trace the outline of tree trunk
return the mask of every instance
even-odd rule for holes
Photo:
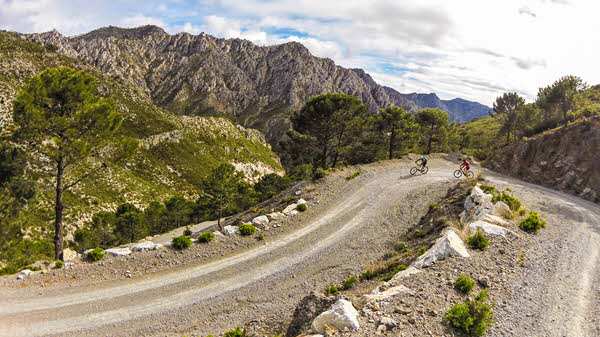
[[[221,225],[221,221],[222,209],[219,209],[218,220],[218,225],[221,231],[223,230],[223,227]]]
[[[63,237],[62,233],[63,225],[63,203],[62,199],[63,193],[63,185],[64,163],[62,156],[59,156],[57,167],[56,195],[55,206],[55,234],[54,238],[55,254],[55,259],[59,260],[63,260]]]
[[[395,139],[395,130],[396,129],[392,128],[391,135],[390,134],[389,152],[389,160],[393,159],[393,146]]]
[[[323,147],[322,152],[321,168],[326,169],[327,155],[328,149],[326,143]]]
[[[334,168],[336,167],[339,153],[337,150],[335,153],[333,162],[332,167]]]

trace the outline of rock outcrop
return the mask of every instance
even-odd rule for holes
[[[352,303],[346,300],[340,299],[335,303],[326,311],[322,313],[313,320],[312,327],[313,332],[322,334],[326,332],[326,327],[329,326],[339,330],[346,330],[355,331],[359,329],[358,314],[357,310],[353,307]]]
[[[311,329],[311,323],[319,314],[325,311],[333,304],[335,300],[312,291],[309,295],[305,296],[299,303],[296,308],[292,317],[292,320],[286,331],[286,337],[295,337],[302,333]]]
[[[499,150],[485,162],[485,166],[496,171],[536,184],[542,185],[578,196],[596,203],[600,203],[600,116],[596,116],[569,125],[545,132],[522,142],[511,144]]]
[[[457,257],[468,258],[470,256],[463,242],[453,229],[447,229],[444,233],[429,250],[422,255],[418,257],[412,265],[416,268],[420,268],[429,267],[438,260],[441,260],[450,257]]]

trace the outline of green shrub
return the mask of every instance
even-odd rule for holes
[[[314,171],[312,179],[315,181],[318,181],[322,179],[326,176],[327,172],[327,171],[321,168],[318,168]]]
[[[520,208],[518,212],[519,217],[520,216],[524,216],[527,212],[528,211],[524,208]]]
[[[347,182],[348,181],[353,179],[359,176],[362,173],[359,171],[356,172],[346,177]]]
[[[467,244],[473,249],[485,250],[489,244],[490,244],[488,239],[484,236],[482,232],[478,229],[476,233],[468,238],[467,240]]]
[[[487,185],[481,185],[481,188],[483,192],[487,194],[492,194],[493,196],[496,192],[496,190],[495,186]]]
[[[427,250],[428,249],[424,246],[421,246],[420,251],[419,249],[418,256],[424,255]]]
[[[184,236],[191,236],[192,234],[192,230],[188,227],[187,226],[183,233]]]
[[[437,203],[433,203],[429,205],[429,209],[430,211],[436,208],[438,205]]]
[[[33,266],[27,265],[27,266],[20,268],[20,270],[24,270],[27,269],[33,271],[40,271],[41,269],[41,267],[37,266]]]
[[[197,237],[198,242],[208,243],[215,239],[215,234],[214,234],[211,232],[205,232],[200,235]]]
[[[325,289],[325,294],[328,295],[336,294],[338,292],[338,288],[334,285],[331,285]]]
[[[303,212],[307,210],[307,205],[305,203],[301,203],[297,205],[296,209],[301,212]]]
[[[191,244],[191,239],[189,236],[181,235],[183,236],[174,237],[172,240],[172,247],[176,249],[181,250],[189,248]]]
[[[414,235],[417,238],[421,238],[425,236],[426,236],[427,233],[425,231],[419,230],[415,230]]]
[[[101,260],[104,256],[104,250],[101,248],[96,248],[89,252],[88,252],[86,256],[87,260],[93,262]]]
[[[257,236],[257,240],[259,241],[263,241],[264,239],[264,237],[262,233],[261,233]]]
[[[343,284],[343,289],[346,290],[352,288],[353,284],[358,281],[357,280],[356,277],[351,277],[347,279],[346,279]]]
[[[520,221],[519,226],[522,230],[527,232],[530,233],[535,233],[542,228],[546,228],[546,222],[540,219],[536,211],[531,211],[528,217]]]
[[[0,269],[0,276],[12,274],[14,274],[18,272],[18,270],[16,267],[12,266],[7,266],[5,267]]]
[[[408,247],[406,243],[404,242],[399,242],[394,245],[394,248],[396,251],[404,253],[404,252],[408,251]]]
[[[255,226],[254,226],[251,224],[243,224],[239,226],[240,233],[245,236],[248,236],[254,234],[256,230]]]
[[[64,266],[64,262],[61,260],[57,260],[55,263],[55,267],[56,269],[60,269]]]
[[[233,330],[226,332],[223,337],[243,337],[244,335],[244,333],[239,326]]]
[[[494,195],[493,199],[492,197],[492,202],[496,203],[498,201],[502,201],[507,204],[512,211],[518,211],[521,206],[521,202],[519,200],[503,191],[502,193]]]
[[[362,280],[370,280],[374,278],[375,276],[373,272],[369,270],[364,271],[366,272],[361,273],[360,278]]]
[[[463,303],[459,302],[454,304],[454,306],[448,311],[443,320],[447,324],[463,332],[469,336],[482,336],[490,325],[494,323],[493,318],[493,312],[490,306],[486,303],[488,290],[483,290],[471,301],[468,300]]]
[[[473,288],[475,283],[467,276],[466,275],[462,275],[457,278],[457,279],[454,284],[455,289],[463,293],[464,294],[469,294]]]

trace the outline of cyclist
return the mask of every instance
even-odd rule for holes
[[[421,165],[421,169],[422,169],[426,166],[428,162],[428,158],[424,156],[423,156],[415,161],[415,163],[418,165]],[[420,161],[420,164],[419,163]]]
[[[465,169],[465,174],[470,168],[470,164],[467,160],[466,158],[462,161],[464,162],[460,165],[460,169],[466,168]]]

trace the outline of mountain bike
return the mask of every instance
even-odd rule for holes
[[[461,169],[459,168],[458,170],[454,171],[454,177],[459,178],[463,175],[469,179],[474,177],[474,173],[472,171],[468,170],[465,169],[467,168],[463,168]]]
[[[421,172],[421,174],[426,174],[428,172],[428,168],[429,167],[420,165],[420,166],[415,167],[411,168],[410,173],[411,175],[415,175],[417,171]]]

